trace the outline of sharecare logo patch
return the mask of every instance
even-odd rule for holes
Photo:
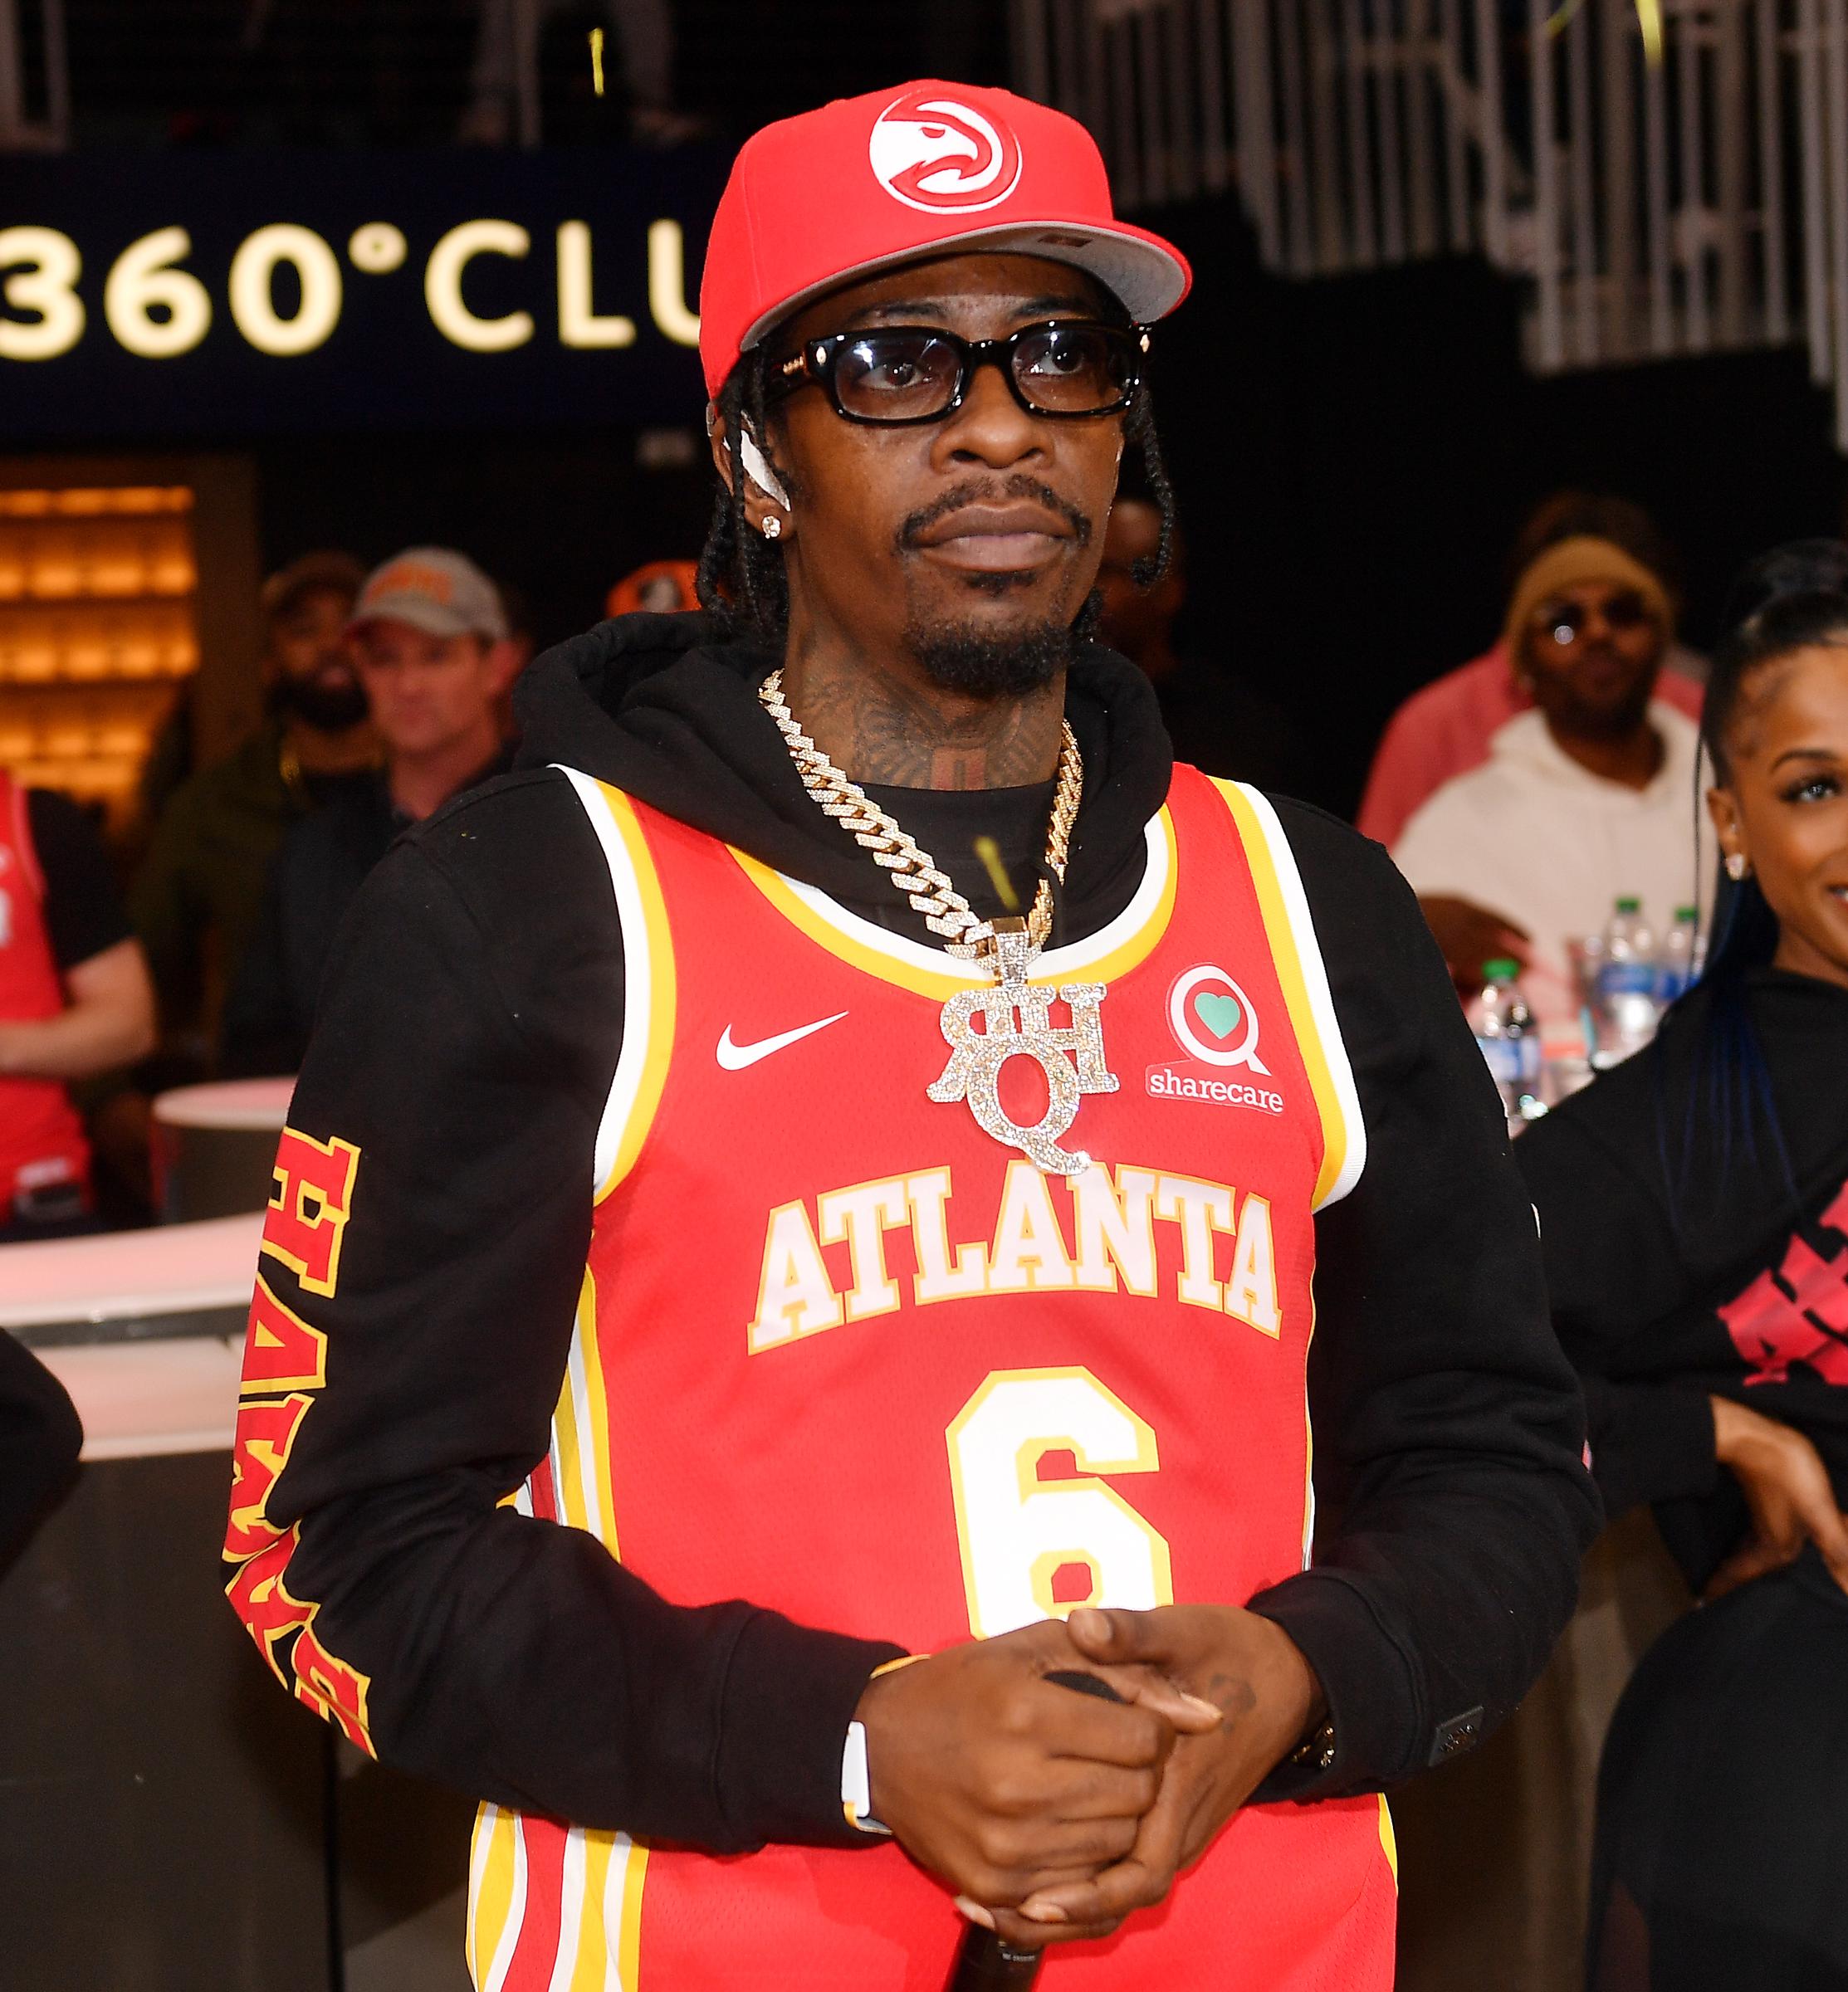
[[[1284,1101],[1278,1092],[1236,1080],[1220,1077],[1197,1067],[1190,1069],[1183,1064],[1148,1067],[1146,1075],[1146,1091],[1153,1098],[1247,1107],[1279,1116],[1284,1111]]]
[[[1259,1055],[1259,1021],[1256,1009],[1242,988],[1220,967],[1202,964],[1186,971],[1171,987],[1167,1006],[1167,1018],[1176,1043],[1190,1057],[1216,1068],[1244,1067],[1262,1078],[1271,1075]]]
[[[927,212],[974,212],[998,206],[1013,193],[1021,174],[1023,157],[1019,142],[1009,127],[960,101],[913,91],[899,97],[880,114],[869,136],[869,159],[873,173],[888,193],[907,205]]]

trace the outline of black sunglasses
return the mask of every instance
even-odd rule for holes
[[[990,363],[999,366],[1017,403],[1031,414],[1057,417],[1096,417],[1127,408],[1140,385],[1150,338],[1146,328],[1083,321],[1049,321],[1027,326],[1003,339],[970,342],[937,327],[889,326],[814,339],[772,370],[773,390],[787,394],[812,382],[826,388],[836,413],[848,422],[897,427],[937,421],[961,406],[977,369]]]
[[[1580,603],[1563,602],[1546,605],[1536,618],[1536,623],[1557,647],[1564,648],[1577,640],[1591,617],[1592,610]],[[1651,611],[1641,594],[1632,591],[1625,591],[1613,595],[1597,612],[1609,627],[1619,631],[1635,627],[1651,619]]]

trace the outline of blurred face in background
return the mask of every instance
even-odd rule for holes
[[[1744,856],[1780,925],[1777,966],[1848,986],[1848,629],[1839,642],[1807,647],[1760,665],[1747,679],[1725,745],[1727,780],[1709,793],[1709,805],[1723,852]]]
[[[1644,724],[1665,646],[1664,633],[1645,601],[1635,589],[1620,583],[1586,581],[1562,589],[1538,609],[1525,639],[1518,665],[1536,702],[1555,733],[1582,740],[1626,739]]]
[[[354,598],[332,588],[308,588],[281,608],[269,624],[266,649],[272,703],[312,727],[326,731],[340,731],[364,721],[368,706],[343,633]]]
[[[492,742],[498,735],[497,701],[508,678],[506,647],[472,633],[439,637],[390,618],[365,622],[352,637],[352,652],[376,730],[393,757],[433,755],[470,742]]]

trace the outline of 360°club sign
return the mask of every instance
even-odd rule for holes
[[[313,352],[335,334],[340,319],[346,282],[340,256],[322,235],[302,225],[277,222],[256,229],[238,244],[229,265],[225,300],[236,329],[254,350],[280,358]],[[144,359],[165,359],[191,351],[204,339],[214,320],[214,302],[207,285],[187,265],[193,243],[187,228],[172,224],[138,238],[115,256],[102,287],[106,327],[125,351]],[[60,230],[27,224],[0,229],[0,289],[11,313],[0,320],[0,359],[36,361],[54,359],[74,349],[87,331],[88,311],[77,288],[84,262],[77,242]],[[457,223],[438,239],[423,266],[423,294],[433,326],[455,346],[475,353],[508,352],[535,338],[538,321],[525,308],[484,315],[469,304],[463,281],[471,263],[486,256],[526,261],[534,250],[530,231],[516,221],[484,217]],[[560,345],[583,349],[624,349],[635,342],[637,327],[631,316],[594,309],[592,230],[583,220],[568,219],[555,227],[555,333]],[[658,218],[648,229],[648,300],[650,316],[664,337],[683,345],[697,345],[699,320],[685,302],[683,233],[677,220]],[[345,247],[352,270],[374,276],[392,274],[407,262],[407,237],[394,222],[372,222],[354,230]],[[293,275],[293,306],[286,311],[277,304],[277,276]]]
[[[249,156],[225,153],[213,180],[192,160],[153,173],[176,182],[161,193],[127,174],[105,190],[93,159],[28,163],[39,198],[22,199],[11,186],[0,220],[0,427],[14,434],[181,432],[354,420],[404,423],[505,418],[687,421],[697,412],[697,260],[717,174],[703,154],[669,167],[631,155],[431,154],[403,162],[375,154],[369,174],[349,155],[285,155],[280,168],[248,173]]]

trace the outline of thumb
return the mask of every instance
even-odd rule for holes
[[[1157,1634],[1150,1614],[1120,1609],[1082,1607],[1069,1613],[1066,1624],[1074,1643],[1089,1658],[1104,1662],[1158,1662],[1170,1658]]]
[[[1831,1499],[1822,1502],[1811,1526],[1811,1533],[1822,1559],[1838,1584],[1848,1590],[1848,1522]]]
[[[1703,1602],[1714,1603],[1736,1588],[1780,1566],[1780,1560],[1775,1551],[1762,1542],[1755,1540],[1728,1558],[1714,1574],[1703,1593]]]
[[[1089,1660],[1112,1669],[1112,1681],[1125,1698],[1154,1711],[1182,1734],[1198,1734],[1219,1728],[1224,1718],[1217,1706],[1188,1692],[1164,1671],[1176,1659],[1173,1641],[1161,1634],[1160,1614],[1116,1609],[1081,1608],[1069,1614],[1067,1623],[1073,1643]]]

